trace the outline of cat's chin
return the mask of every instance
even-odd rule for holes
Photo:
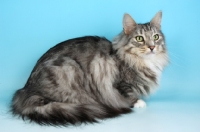
[[[155,52],[150,52],[145,55],[155,55]]]
[[[144,57],[145,58],[150,58],[155,57],[156,53],[154,52],[149,52],[145,54]]]

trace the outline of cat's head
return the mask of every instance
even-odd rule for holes
[[[123,20],[123,32],[113,41],[114,47],[115,49],[125,53],[126,54],[134,55],[136,57],[147,58],[161,54],[166,53],[166,49],[164,36],[162,32],[161,31],[161,23],[162,13],[161,11],[157,13],[149,23],[141,24],[137,24],[133,18],[128,14],[125,14]]]

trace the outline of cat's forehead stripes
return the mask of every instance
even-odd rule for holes
[[[154,33],[157,31],[152,27],[151,27],[150,23],[146,23],[144,24],[138,24],[138,28],[137,33],[140,34],[144,34],[145,32],[149,32],[150,31]]]
[[[150,23],[145,23],[147,24],[143,24],[142,27],[144,30],[145,31],[150,31],[151,29]]]

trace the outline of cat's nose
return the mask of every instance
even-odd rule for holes
[[[148,47],[152,52],[155,47],[156,46],[154,46],[150,46]]]

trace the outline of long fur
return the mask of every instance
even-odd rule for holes
[[[50,49],[39,59],[32,72],[24,88],[18,90],[14,95],[11,106],[13,114],[21,117],[25,120],[33,121],[41,125],[51,125],[58,126],[77,125],[83,123],[88,123],[96,122],[100,119],[110,118],[118,116],[122,114],[131,112],[130,107],[134,106],[134,103],[142,96],[148,95],[150,93],[156,88],[159,82],[159,78],[164,67],[167,63],[168,59],[165,45],[164,36],[158,28],[147,23],[142,25],[138,24],[131,34],[127,35],[124,31],[116,37],[112,43],[104,38],[93,36],[89,36],[78,38],[68,40],[57,45]],[[134,38],[139,32],[143,35],[151,35],[154,33],[159,33],[161,38],[158,42],[154,42],[156,46],[154,55],[146,55],[150,52],[146,44],[142,46],[135,42]]]
[[[18,115],[24,119],[25,120],[33,121],[41,125],[50,125],[57,126],[64,125],[62,126],[74,125],[78,125],[84,123],[91,123],[98,122],[97,118],[98,119],[100,119],[111,118],[123,113],[123,114],[131,112],[131,109],[127,108],[123,108],[115,109],[107,105],[103,104],[69,104],[60,102],[56,102],[48,100],[41,96],[34,95],[30,96],[28,96],[26,91],[24,90],[18,90],[15,95],[13,99],[13,101],[21,102],[21,104],[17,103],[14,102],[13,108],[12,110],[14,115]]]

